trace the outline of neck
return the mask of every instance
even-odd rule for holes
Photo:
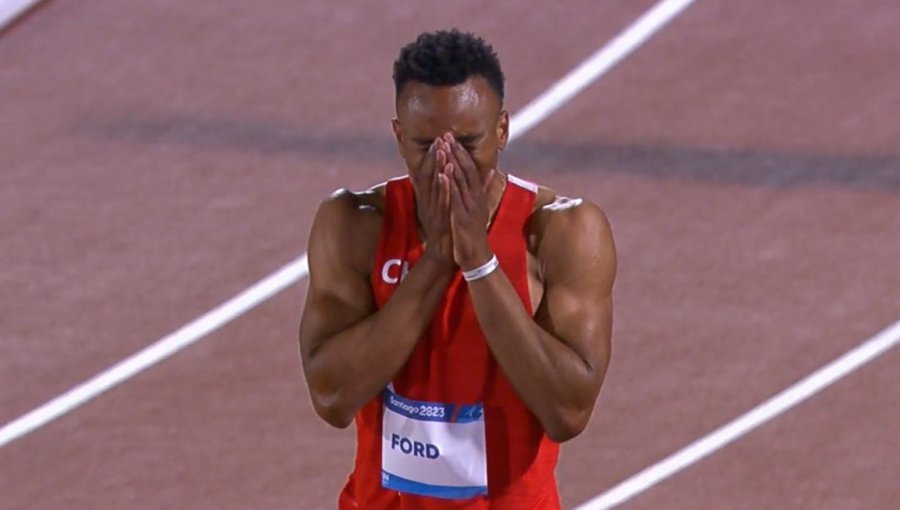
[[[492,169],[487,186],[486,195],[489,213],[489,217],[488,226],[490,226],[495,217],[507,184],[507,178],[506,174],[497,169]]]

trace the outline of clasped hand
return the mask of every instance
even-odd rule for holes
[[[487,192],[495,172],[492,168],[487,175],[482,176],[472,157],[451,134],[447,134],[435,139],[429,148],[418,172],[413,177],[415,185],[418,217],[424,231],[426,252],[448,263],[452,262],[464,271],[476,268],[488,261],[493,255],[486,236],[490,215]]]

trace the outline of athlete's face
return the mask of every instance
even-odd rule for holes
[[[507,144],[509,122],[508,113],[502,109],[501,101],[484,78],[474,77],[461,84],[454,86],[432,86],[417,82],[408,82],[397,99],[397,118],[393,119],[392,124],[400,152],[405,161],[410,174],[414,176],[419,170],[427,151],[434,140],[449,131],[469,153],[483,176],[496,167],[499,153]]]

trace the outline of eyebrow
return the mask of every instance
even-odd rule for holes
[[[480,139],[484,135],[480,134],[472,134],[468,135],[456,137],[456,139],[460,144],[464,145],[473,143]]]
[[[473,143],[477,141],[485,135],[483,134],[469,134],[471,135],[456,136],[456,139],[460,144],[465,145]],[[413,138],[412,141],[417,144],[422,145],[429,146],[435,139],[421,138]]]

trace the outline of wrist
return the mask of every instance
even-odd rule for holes
[[[422,257],[423,262],[427,260],[437,268],[449,272],[456,270],[456,264],[452,255],[444,253],[436,247],[430,247],[426,244]]]
[[[484,265],[490,261],[495,255],[490,246],[485,243],[485,246],[477,249],[470,250],[469,253],[460,253],[456,261],[461,271],[469,271]]]
[[[492,254],[488,261],[483,264],[472,269],[462,271],[462,275],[465,281],[472,282],[486,277],[498,269],[499,265],[499,261],[496,255]]]

